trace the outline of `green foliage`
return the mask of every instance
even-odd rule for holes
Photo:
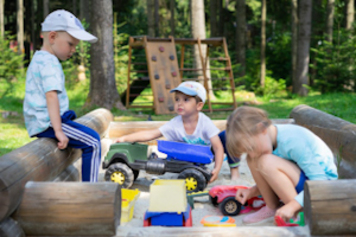
[[[283,79],[276,80],[271,77],[267,76],[265,78],[265,86],[263,87],[261,87],[260,83],[256,83],[255,86],[255,90],[254,90],[256,94],[265,96],[266,98],[270,98],[277,97],[283,95],[283,91],[284,93],[286,89],[286,81]]]
[[[314,83],[312,87],[316,90],[321,91],[322,93],[339,91],[344,92],[351,91],[355,91],[356,73],[355,74],[354,60],[356,53],[355,49],[356,45],[356,37],[349,32],[340,30],[334,37],[336,43],[332,44],[327,41],[320,41],[320,46],[310,49],[315,53],[316,65],[310,65],[310,67],[314,68],[316,72]]]
[[[7,34],[6,33],[4,37],[0,37],[0,53],[1,51],[0,58],[0,81],[6,82],[7,84],[7,89],[3,91],[2,91],[0,87],[0,93],[3,93],[3,97],[9,91],[13,89],[12,82],[12,81],[16,79],[24,74],[23,63],[24,63],[23,59],[24,55],[22,53],[21,55],[17,54],[16,49],[11,49],[10,46],[10,41],[15,38],[14,37]]]

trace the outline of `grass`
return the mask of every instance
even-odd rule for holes
[[[243,91],[236,94],[236,98],[239,104],[243,102],[251,103],[252,105],[266,110],[269,114],[269,118],[288,118],[290,113],[294,107],[301,104],[305,104],[353,123],[356,123],[356,112],[353,107],[356,103],[356,94],[352,93],[334,93],[322,95],[317,93],[312,93],[307,97],[296,97],[289,98],[286,96],[282,96],[275,98],[254,97],[252,93]],[[25,127],[22,112],[22,105],[25,92],[25,79],[21,78],[17,81],[12,83],[12,89],[8,91],[9,85],[0,80],[0,156],[1,156],[33,140],[29,138]],[[89,91],[89,87],[88,82],[82,84],[68,85],[67,90],[70,102],[70,109],[76,110],[77,115],[81,116],[87,113],[91,109],[83,108],[83,106]],[[151,118],[156,121],[169,120],[174,115],[155,115],[152,110],[139,110],[139,109],[124,111],[113,109],[112,112],[115,116],[115,121],[145,121],[151,114]],[[226,119],[230,112],[224,112],[205,113],[213,119]],[[216,95],[216,101],[222,102],[231,101],[231,96],[226,92],[222,92]],[[138,98],[136,102],[147,100],[147,98]],[[4,116],[7,112],[12,112],[8,117]]]

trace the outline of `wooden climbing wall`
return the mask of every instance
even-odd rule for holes
[[[156,114],[167,114],[174,113],[174,93],[170,93],[170,90],[178,86],[181,82],[177,58],[175,43],[173,38],[166,39],[161,41],[148,41],[145,36],[144,42],[146,53],[148,70],[150,81],[151,86],[154,97],[154,108]]]

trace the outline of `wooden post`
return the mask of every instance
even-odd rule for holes
[[[121,189],[119,184],[111,182],[90,183],[86,182],[28,182],[25,187],[23,198],[19,207],[12,217],[19,222],[26,235],[43,236],[43,235],[54,236],[97,236],[112,236],[116,234],[116,228],[120,225],[121,209]]]
[[[324,180],[318,181],[307,181],[305,185],[304,207],[305,219],[306,222],[309,226],[311,235],[323,236],[326,235],[356,235],[356,180],[332,180],[328,181]]]
[[[335,163],[337,164],[339,176],[341,178],[356,178],[356,138],[356,125],[344,120],[306,105],[299,105],[292,110],[290,117],[294,119],[296,124],[303,126],[309,129],[322,139],[331,149],[334,153],[336,159]]]
[[[52,181],[60,174],[71,164],[81,156],[81,151],[79,150],[69,148],[62,151],[57,148],[57,144],[53,139],[45,138],[35,140],[28,144],[0,157],[0,221],[11,215],[19,205],[26,182],[31,180],[36,181]],[[97,131],[101,137],[105,136],[110,123],[113,119],[111,112],[105,109],[97,109],[76,120],[76,121],[89,127]]]
[[[18,222],[10,218],[8,218],[0,222],[0,236],[3,237],[25,237],[25,233],[24,232],[18,223]]]

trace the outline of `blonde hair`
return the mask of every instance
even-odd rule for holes
[[[241,106],[234,110],[232,114],[228,117],[226,132],[226,146],[229,154],[233,157],[240,157],[242,153],[253,151],[255,148],[253,143],[252,137],[261,133],[272,124],[271,120],[269,119],[267,114],[264,110],[253,107],[245,106]]]

